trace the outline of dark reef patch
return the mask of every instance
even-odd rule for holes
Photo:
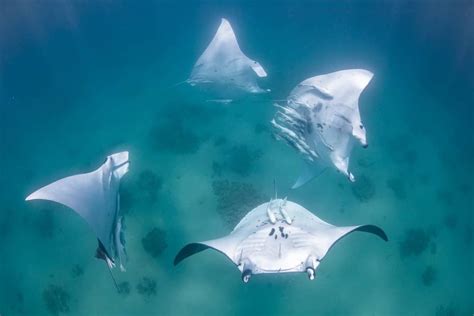
[[[456,310],[453,304],[451,303],[448,305],[441,305],[437,306],[435,314],[435,316],[456,316],[457,314]]]
[[[145,170],[138,175],[137,184],[138,189],[144,194],[146,201],[152,204],[156,202],[158,194],[162,187],[163,182],[161,177],[160,177],[150,170]]]
[[[472,186],[468,183],[467,183],[461,182],[463,183],[459,183],[458,188],[459,188],[459,192],[464,195],[471,196],[470,194],[472,194]]]
[[[131,287],[129,282],[125,281],[117,284],[117,287],[118,293],[124,296],[128,296],[129,295],[131,291]]]
[[[147,277],[143,277],[137,285],[136,288],[139,294],[147,298],[152,297],[150,296],[155,296],[157,292],[157,285],[155,280],[151,278]]]
[[[8,302],[9,306],[8,307],[9,309],[12,313],[12,315],[26,315],[25,308],[24,310],[25,305],[25,301],[23,293],[18,289],[14,289],[10,288],[8,293],[7,293],[6,297],[2,297],[2,300],[0,300],[0,305],[2,301],[4,302]]]
[[[217,162],[214,161],[212,164],[212,177],[221,177],[223,172],[223,166]]]
[[[405,237],[403,241],[399,243],[400,254],[401,258],[405,258],[411,256],[417,256],[423,253],[427,249],[431,242],[432,237],[432,233],[426,231],[422,229],[408,229],[405,233]]]
[[[245,145],[238,145],[240,146],[235,146],[230,149],[227,153],[228,158],[227,161],[227,165],[230,170],[242,176],[248,175],[251,171],[257,160],[261,157],[262,153],[258,150],[254,150]]]
[[[371,179],[364,175],[360,175],[352,185],[352,192],[353,194],[359,201],[364,202],[368,202],[375,194],[375,187]]]
[[[32,230],[38,234],[42,238],[50,239],[54,237],[57,231],[54,214],[54,210],[48,209],[42,209],[37,211],[31,212],[26,219],[29,224],[33,226]]]
[[[129,214],[133,207],[136,201],[136,199],[128,183],[126,185],[122,184],[120,190],[120,212],[124,215]]]
[[[444,223],[447,228],[451,229],[455,229],[457,225],[458,221],[458,218],[456,214],[452,211],[446,215],[443,220]]]
[[[430,265],[426,267],[421,276],[422,282],[425,286],[430,286],[436,281],[437,277],[437,270],[432,266]]]
[[[156,125],[151,129],[150,136],[152,139],[152,147],[158,151],[166,151],[177,154],[191,154],[196,152],[199,148],[203,140],[188,127],[184,122],[178,121],[174,122],[170,120],[166,120]]]
[[[401,152],[400,159],[400,161],[402,161],[409,165],[413,165],[417,162],[417,158],[418,156],[416,151],[412,149],[406,149],[406,150]]]
[[[437,200],[445,205],[452,205],[454,201],[454,194],[452,191],[444,189],[440,189],[436,191],[436,198]]]
[[[392,190],[396,197],[396,198],[401,200],[405,199],[407,195],[406,192],[405,183],[402,179],[398,178],[392,178],[387,180],[386,184],[388,188]]]
[[[261,156],[262,154],[260,150],[255,150],[250,148],[246,145],[239,145],[231,147],[224,152],[224,160],[221,162],[213,162],[213,168],[214,176],[221,175],[224,170],[228,170],[232,172],[241,176],[248,176],[252,171],[257,161]]]
[[[420,184],[424,185],[428,185],[431,181],[431,175],[427,173],[423,173],[419,175],[418,179],[420,183]]]
[[[225,145],[227,143],[227,139],[226,138],[221,136],[222,137],[217,137],[214,141],[214,146],[219,147]]]
[[[257,123],[254,128],[255,133],[257,134],[261,134],[265,132],[270,133],[270,127],[266,124],[261,123]]]
[[[217,181],[213,181],[212,185],[214,193],[217,198],[217,211],[222,220],[229,228],[233,228],[243,217],[247,213],[254,208],[267,200],[261,193],[254,188],[251,184],[239,182],[230,182],[227,180],[219,180]]]
[[[49,312],[54,315],[58,315],[61,313],[68,313],[70,310],[69,304],[71,299],[70,294],[61,287],[56,285],[51,284],[48,288],[44,290],[42,296],[45,303]]]
[[[170,104],[166,106],[158,113],[158,117],[150,131],[151,143],[152,148],[161,151],[166,151],[177,154],[191,154],[196,152],[208,137],[202,133],[209,126],[209,122],[216,119],[224,113],[222,109],[201,104],[199,107],[185,103],[181,100],[176,100],[177,104]],[[199,135],[196,131],[200,131]]]
[[[84,274],[84,270],[83,269],[80,265],[76,264],[75,264],[71,270],[71,275],[75,278],[82,276]]]
[[[153,205],[158,201],[160,192],[163,185],[163,181],[161,177],[151,170],[148,169],[141,172],[135,177],[129,178],[121,185],[120,194],[120,206],[122,214],[129,214],[132,210],[135,204],[142,202],[148,205]]]
[[[398,165],[403,164],[407,166],[412,166],[416,163],[417,159],[417,152],[413,149],[407,146],[406,139],[410,139],[412,137],[409,135],[401,135],[401,136],[391,140],[388,144],[390,148],[397,148],[397,150],[391,150],[391,156],[394,162]]]
[[[147,234],[142,240],[142,245],[146,252],[154,258],[156,258],[163,253],[163,252],[167,247],[166,232],[156,227],[149,232]]]

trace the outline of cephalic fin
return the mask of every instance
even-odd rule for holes
[[[286,198],[282,200],[279,206],[279,210],[284,219],[286,223],[290,225],[292,224],[292,220],[286,211],[285,206],[287,201],[287,197],[284,197]]]
[[[266,212],[267,210],[267,215],[271,223],[274,224],[276,223],[276,217],[271,208],[272,202],[273,200],[271,199],[267,206]]]

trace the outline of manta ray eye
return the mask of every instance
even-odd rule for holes
[[[364,126],[361,124],[359,125],[360,129],[364,129]]]

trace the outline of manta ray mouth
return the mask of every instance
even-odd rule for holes
[[[259,268],[259,273],[274,273],[279,272],[277,273],[292,272],[300,272],[300,269],[303,263],[302,263],[292,267],[287,268],[271,269],[265,269]]]

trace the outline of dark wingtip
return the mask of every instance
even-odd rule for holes
[[[190,243],[183,247],[176,256],[174,260],[174,266],[178,265],[179,263],[188,257],[195,254],[210,248],[210,247],[204,244],[198,243]]]
[[[354,231],[361,231],[371,233],[376,235],[382,239],[387,242],[388,241],[388,237],[384,231],[384,230],[377,226],[373,225],[364,225],[359,227]]]

